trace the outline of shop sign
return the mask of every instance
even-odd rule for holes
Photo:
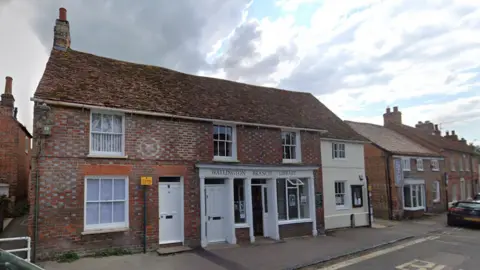
[[[402,160],[400,159],[394,159],[394,175],[395,183],[397,187],[401,187],[403,184],[403,177]]]
[[[296,175],[296,171],[280,171],[279,174],[281,176],[294,176]]]
[[[273,171],[253,171],[253,175],[256,176],[271,176],[273,175]]]
[[[145,186],[148,185],[152,185],[152,177],[148,176],[142,176],[141,179],[141,185]]]
[[[240,170],[222,169],[213,169],[211,171],[213,175],[228,176],[246,176],[246,171],[244,170]]]

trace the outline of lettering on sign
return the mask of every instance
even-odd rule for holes
[[[253,175],[256,176],[270,176],[274,173],[271,171],[253,171]]]
[[[294,171],[280,171],[279,175],[282,176],[295,176],[296,174],[296,172]]]
[[[238,170],[220,169],[216,169],[211,171],[213,175],[219,175],[236,176],[244,176],[246,175],[246,171],[244,170]]]

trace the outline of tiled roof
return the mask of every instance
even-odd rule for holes
[[[291,127],[325,130],[329,132],[322,136],[336,139],[363,140],[360,136],[311,94],[250,85],[226,80],[191,75],[160,67],[130,63],[98,56],[69,49],[65,52],[53,49],[44,73],[34,96],[37,98],[74,103],[172,114],[179,116],[184,116]]]
[[[450,139],[445,138],[439,135],[434,135],[427,132],[427,131],[411,127],[407,125],[392,125],[388,127],[394,130],[399,133],[410,138],[411,139],[416,141],[421,142],[421,144],[436,150],[436,151],[440,151],[444,149],[456,151],[465,153],[474,154],[473,147],[459,141],[455,141]]]
[[[403,135],[383,126],[367,123],[363,123],[348,121],[344,121],[347,123],[357,132],[375,144],[391,153],[398,154],[406,155],[423,156],[441,156],[441,155],[422,146],[416,143]]]

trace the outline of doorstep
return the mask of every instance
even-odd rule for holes
[[[179,246],[174,246],[162,247],[158,249],[157,248],[157,252],[160,256],[164,256],[176,254],[184,252],[187,252],[192,250],[193,249],[187,246],[177,245]]]

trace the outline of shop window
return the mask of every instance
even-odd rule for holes
[[[127,178],[106,178],[108,177],[102,178],[89,177],[86,179],[85,192],[85,229],[123,228],[128,227],[128,182]]]
[[[352,207],[354,208],[358,208],[363,207],[363,186],[361,185],[353,185],[351,186],[352,200]]]
[[[308,184],[307,180],[301,179],[277,179],[277,198],[278,220],[287,220],[304,219],[309,218],[309,205]]]
[[[417,210],[424,209],[425,207],[424,195],[425,193],[424,185],[422,184],[406,184],[403,189],[404,209],[407,210]]]
[[[338,181],[336,182],[335,183],[335,199],[336,207],[339,208],[345,208],[346,206],[346,188],[345,181]]]
[[[245,187],[244,180],[242,179],[235,179],[234,182],[234,207],[235,219],[235,223],[239,224],[246,223],[246,214],[245,193]]]

